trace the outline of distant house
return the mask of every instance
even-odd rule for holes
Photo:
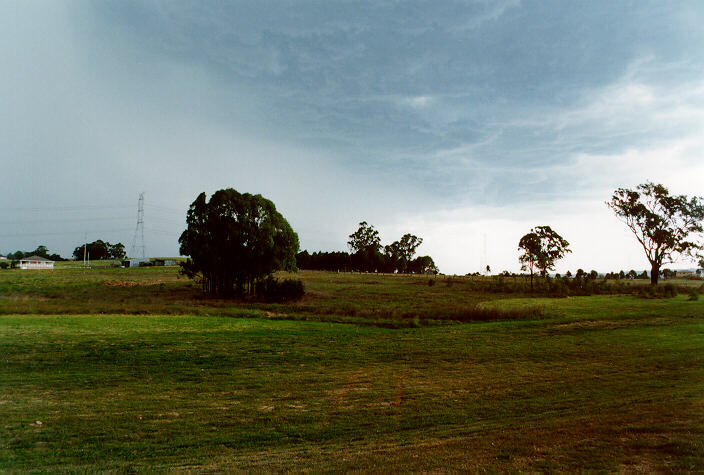
[[[54,261],[50,260],[43,257],[34,255],[34,256],[27,257],[20,259],[19,264],[19,269],[54,269]]]
[[[5,256],[0,256],[0,260],[7,260],[9,259]]]

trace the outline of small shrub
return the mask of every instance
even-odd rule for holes
[[[662,298],[671,298],[677,296],[678,292],[677,288],[672,284],[667,283],[663,286],[656,286],[652,285],[644,286],[640,286],[637,291],[637,295],[642,298],[649,298],[653,299]]]
[[[663,288],[663,293],[665,298],[669,298],[677,296],[678,292],[677,293],[677,289],[673,284],[667,283]]]
[[[430,287],[434,286],[435,282],[433,279],[429,279],[428,282],[428,286]]]
[[[699,292],[694,288],[693,288],[689,290],[688,295],[688,301],[697,301],[699,298]]]
[[[255,294],[260,298],[267,302],[273,302],[277,303],[289,301],[298,300],[303,296],[305,292],[303,284],[301,280],[291,279],[285,279],[280,281],[271,275],[257,282],[255,286]]]
[[[1,262],[0,263],[0,269],[6,269],[11,265],[7,262],[3,262],[5,261]]]

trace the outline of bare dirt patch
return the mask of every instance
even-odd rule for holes
[[[166,284],[166,281],[157,280],[139,281],[134,281],[112,280],[108,280],[102,281],[102,285],[118,287],[124,287],[147,286],[153,286],[157,285]]]

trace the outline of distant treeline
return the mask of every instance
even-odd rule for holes
[[[299,269],[308,270],[318,270],[344,272],[371,272],[392,273],[437,274],[438,270],[431,256],[424,256],[414,257],[416,250],[422,243],[423,239],[408,233],[402,236],[399,240],[382,247],[379,233],[373,226],[364,221],[359,223],[358,230],[349,235],[348,246],[352,252],[337,251],[329,252],[315,252],[311,254],[306,250],[296,255],[296,264]]]
[[[8,253],[6,256],[8,260],[13,261],[18,261],[26,257],[35,256],[41,257],[55,261],[63,261],[68,260],[63,258],[58,254],[49,254],[49,251],[47,247],[43,245],[39,245],[35,250],[31,251],[22,251],[18,250],[12,253]]]
[[[302,270],[316,270],[342,272],[373,272],[392,273],[403,272],[413,274],[437,274],[438,270],[431,256],[420,256],[413,259],[406,265],[404,271],[400,269],[397,260],[393,259],[388,255],[380,253],[370,255],[359,253],[352,254],[344,251],[324,252],[314,252],[310,254],[306,249],[296,255],[297,267]]]
[[[608,280],[623,280],[646,279],[650,279],[650,273],[646,270],[639,272],[632,270],[627,272],[622,270],[618,272],[610,272],[601,274],[595,270],[587,272],[582,269],[578,269],[574,275],[571,271],[567,271],[564,275],[557,273],[553,276],[557,279],[564,277],[569,278],[589,280],[603,279]],[[661,269],[658,276],[668,279],[677,277],[677,270]],[[497,275],[503,277],[518,277],[526,275],[509,272],[505,270]],[[481,276],[480,272],[466,274],[469,276]],[[697,269],[696,274],[698,277],[702,273],[701,269]]]

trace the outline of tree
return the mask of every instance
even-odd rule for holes
[[[122,259],[125,255],[123,243],[119,243],[112,245],[99,239],[91,243],[83,244],[75,248],[73,252],[74,259],[82,260],[84,255],[84,246],[87,256],[92,260]]]
[[[296,256],[299,246],[298,237],[284,217],[276,209],[274,203],[260,195],[242,194],[230,188],[215,192],[207,202],[205,193],[201,193],[190,206],[187,215],[187,227],[179,239],[181,254],[190,257],[182,264],[182,272],[188,276],[199,280],[205,293],[224,297],[255,293],[256,284],[262,282],[276,270],[296,270]]]
[[[615,191],[610,201],[606,203],[634,234],[641,245],[651,266],[650,278],[653,285],[657,285],[660,269],[663,264],[673,263],[682,256],[694,258],[702,256],[696,254],[703,249],[702,243],[692,240],[696,234],[701,234],[703,230],[702,223],[704,219],[704,205],[701,197],[688,198],[684,195],[670,195],[668,189],[662,185],[648,182],[637,186],[636,190],[620,188]]]
[[[359,223],[359,227],[357,231],[349,235],[348,245],[353,253],[353,265],[360,271],[376,271],[380,265],[382,260],[380,239],[378,231],[375,228],[364,221]]]
[[[123,259],[126,255],[125,248],[122,243],[118,243],[114,245],[110,245],[108,242],[109,252],[109,257],[113,259]]]
[[[570,244],[548,226],[538,226],[522,237],[519,242],[518,246],[518,250],[524,253],[519,256],[522,270],[530,270],[531,290],[533,289],[533,278],[534,270],[540,270],[542,276],[547,275],[547,270],[553,270],[555,261],[563,258],[566,253],[571,252],[568,248]]]
[[[389,272],[397,271],[401,273],[409,272],[407,267],[413,258],[417,248],[421,244],[423,240],[414,235],[407,233],[398,241],[384,247],[385,253],[385,258]]]
[[[420,256],[409,262],[407,271],[410,273],[419,274],[438,274],[439,271],[433,260],[430,256]]]
[[[39,245],[32,253],[34,255],[38,256],[49,259],[49,251],[47,247],[43,245]]]

